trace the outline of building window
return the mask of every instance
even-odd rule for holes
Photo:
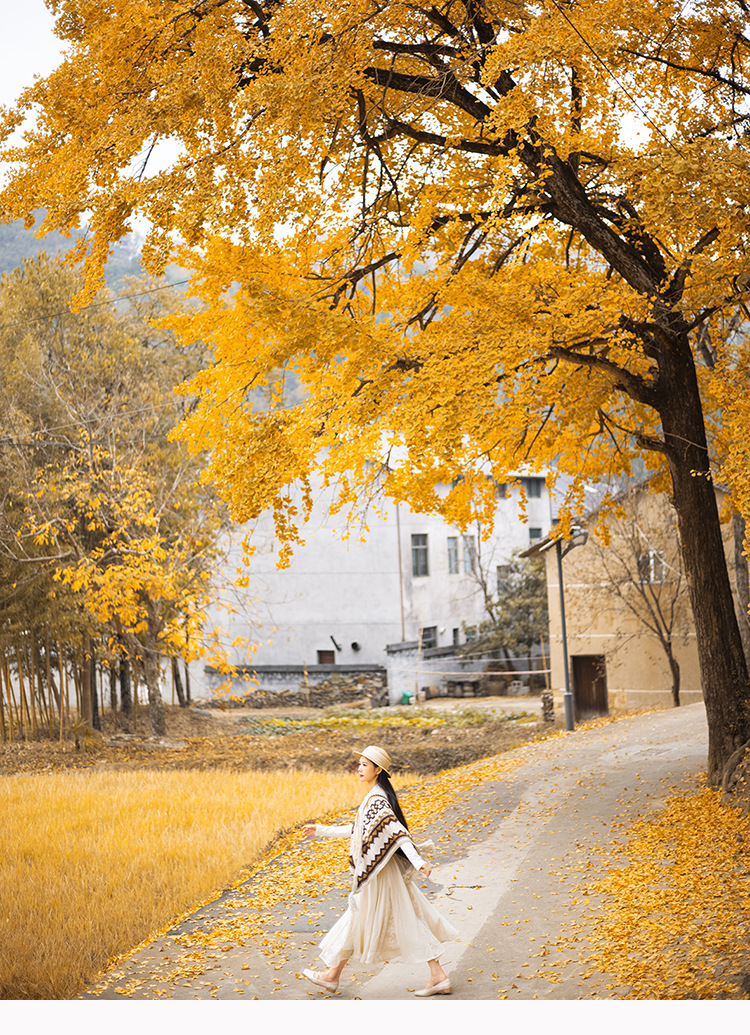
[[[452,640],[453,646],[459,646],[460,642],[460,629],[455,626],[452,630]]]
[[[524,479],[524,483],[526,494],[528,498],[541,498],[542,494],[542,488],[545,483],[545,479],[540,477],[530,477]]]
[[[427,534],[412,534],[411,538],[412,560],[412,572],[413,576],[426,576],[429,574],[428,561],[428,538]]]
[[[496,566],[496,593],[498,597],[502,596],[510,587],[510,580],[512,573],[512,565],[508,564],[504,564]]]
[[[457,574],[459,570],[458,537],[450,536],[447,539],[448,561],[448,570],[449,574]]]
[[[436,626],[424,627],[421,631],[421,643],[422,649],[427,649],[437,647],[438,631]]]
[[[503,499],[508,498],[509,494],[508,489],[508,483],[495,483],[496,487],[496,495],[498,499]]]
[[[335,650],[317,650],[318,665],[331,665],[335,664]]]
[[[534,541],[542,539],[542,529],[538,527],[529,527],[529,537],[530,541]]]
[[[470,573],[476,570],[476,538],[473,536],[463,536],[463,569],[465,573]]]
[[[640,583],[663,583],[666,579],[666,565],[663,557],[656,551],[650,550],[638,556],[638,574]]]

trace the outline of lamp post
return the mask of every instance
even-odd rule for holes
[[[589,532],[577,526],[572,526],[570,538],[566,540],[564,547],[562,537],[552,538],[552,532],[548,537],[527,550],[521,553],[521,557],[536,557],[547,552],[554,547],[556,551],[559,593],[564,676],[565,683],[564,698],[565,721],[567,731],[573,731],[575,727],[573,694],[571,689],[568,656],[562,559],[569,551],[578,546],[583,546],[587,541]]]
[[[565,687],[564,694],[564,706],[566,730],[573,731],[575,727],[573,694],[571,689],[567,641],[562,559],[572,548],[584,545],[588,537],[588,532],[575,526],[571,531],[571,539],[567,541],[564,550],[561,537],[555,540],[557,562],[560,608],[562,644]]]
[[[566,627],[564,596],[562,559],[562,539],[556,539],[556,547],[561,626],[564,675],[564,707],[566,731],[574,731],[575,725],[573,703],[573,697],[570,682]]]

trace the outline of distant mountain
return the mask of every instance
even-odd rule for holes
[[[25,229],[22,220],[11,223],[0,226],[0,274],[9,272],[21,265],[24,258],[32,258],[42,251],[52,258],[69,250],[73,243],[55,230],[41,240],[35,237],[34,228]],[[141,237],[134,233],[116,244],[106,269],[106,279],[109,287],[114,290],[123,278],[145,275],[140,262]],[[171,265],[166,272],[166,278],[172,282],[186,278],[185,271]],[[38,228],[41,216],[40,212],[36,224]]]
[[[25,258],[32,258],[45,251],[49,257],[55,257],[69,250],[74,242],[53,231],[41,241],[34,236],[34,229],[25,229],[21,220],[5,225],[0,224],[0,275],[10,272],[20,266]],[[116,245],[106,268],[107,285],[113,293],[118,294],[120,284],[125,277],[145,276],[140,260],[141,236],[132,234]],[[277,383],[282,376],[285,382],[283,396],[275,403],[282,408],[289,408],[303,401],[304,393],[293,370],[283,373],[279,370],[272,382]],[[272,386],[251,390],[249,397],[258,410],[266,410],[270,405]],[[165,279],[172,284],[184,283],[189,278],[189,272],[173,264],[165,270]],[[43,213],[39,213],[36,225],[38,226]]]

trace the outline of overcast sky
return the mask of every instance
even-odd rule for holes
[[[22,90],[33,83],[37,76],[45,77],[59,64],[62,56],[60,42],[53,32],[54,19],[42,0],[13,0],[12,6],[9,0],[0,0],[7,9],[3,11],[3,30],[0,34],[0,105],[8,106],[13,104]]]
[[[11,105],[22,89],[31,83],[36,75],[47,75],[60,61],[60,43],[53,33],[53,19],[42,0],[15,0],[15,2],[3,4],[3,30],[0,36],[0,104]]]

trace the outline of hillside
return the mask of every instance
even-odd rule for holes
[[[20,219],[12,223],[0,226],[0,274],[9,272],[21,265],[25,258],[31,258],[43,251],[50,256],[60,256],[71,247],[72,242],[56,231],[50,232],[42,241],[35,236],[35,228],[26,229]],[[110,289],[115,289],[124,278],[143,276],[143,271],[140,260],[141,237],[137,233],[133,233],[116,245],[107,267],[107,282]],[[168,280],[174,282],[185,278],[186,273],[175,266],[170,266],[165,273]],[[40,224],[38,217],[36,227]]]

